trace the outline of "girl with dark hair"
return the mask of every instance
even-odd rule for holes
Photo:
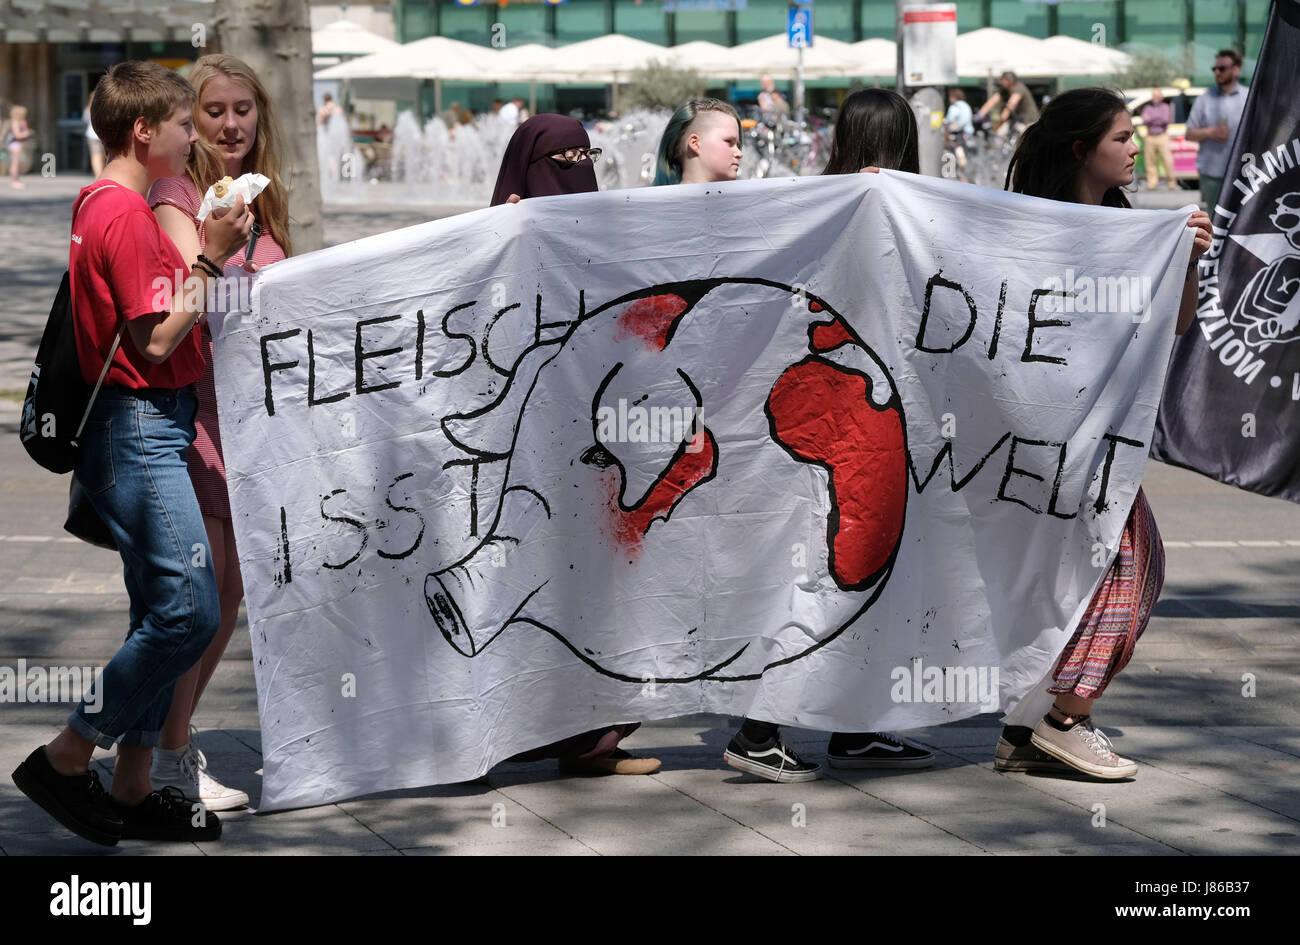
[[[830,158],[823,174],[839,174],[888,169],[919,173],[918,134],[914,114],[904,98],[892,90],[864,89],[851,93],[844,102],[837,119]],[[724,753],[724,760],[729,766],[779,782],[811,780],[819,776],[820,766],[802,760],[781,741],[779,725],[746,717]],[[905,741],[893,733],[871,732],[847,733],[833,733],[827,749],[827,761],[836,768],[923,768],[932,765],[935,757],[931,751]]]
[[[742,155],[740,121],[735,109],[728,104],[715,99],[690,100],[675,111],[667,125],[661,139],[654,185],[718,182],[736,180]]]
[[[823,175],[852,173],[872,167],[919,173],[918,135],[915,117],[910,106],[902,96],[892,90],[872,88],[855,90],[843,102],[836,122],[830,156]]]
[[[1092,705],[1131,657],[1137,640],[1146,627],[1163,582],[1164,557],[1162,544],[1149,504],[1140,488],[1121,536],[1118,553],[1059,660],[1047,691],[1055,697],[1052,708],[1034,727],[1006,725],[997,747],[994,767],[1004,771],[1082,772],[1098,779],[1113,780],[1134,776],[1138,765],[1115,754],[1108,737],[1091,722]],[[1008,169],[1007,187],[1016,193],[1096,206],[1130,207],[1122,188],[1133,183],[1134,161],[1138,150],[1125,101],[1116,93],[1103,88],[1083,88],[1062,93],[1045,107],[1039,120],[1023,132]],[[1188,330],[1195,316],[1198,286],[1195,261],[1211,246],[1210,218],[1198,210],[1187,223],[1197,230],[1176,327],[1178,335]]]
[[[599,189],[593,166],[602,150],[591,148],[588,134],[579,121],[565,116],[545,114],[526,119],[513,133],[503,157],[491,204],[495,206],[536,197],[595,192]],[[654,758],[637,757],[618,747],[620,741],[638,728],[640,723],[624,723],[583,733],[513,756],[511,762],[528,762],[557,758],[562,771],[573,774],[610,774],[627,775],[652,774],[660,768],[661,762]]]

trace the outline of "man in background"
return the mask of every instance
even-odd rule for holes
[[[1242,60],[1240,54],[1231,48],[1217,52],[1213,69],[1216,87],[1206,91],[1196,101],[1187,120],[1187,139],[1198,143],[1197,166],[1203,203],[1212,216],[1223,184],[1233,139],[1242,117],[1247,96],[1247,87],[1238,82]]]

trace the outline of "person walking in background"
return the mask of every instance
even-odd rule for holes
[[[183,841],[216,840],[221,834],[220,820],[173,788],[153,789],[149,777],[153,749],[171,704],[175,680],[197,661],[217,631],[220,614],[207,537],[183,456],[194,437],[195,400],[189,388],[203,374],[203,357],[195,328],[204,313],[201,304],[222,266],[247,240],[252,218],[240,199],[232,209],[215,212],[208,225],[207,255],[189,267],[150,211],[144,197],[153,181],[183,173],[196,134],[192,122],[193,89],[181,76],[157,63],[128,61],[114,66],[100,81],[92,111],[93,122],[110,158],[100,179],[82,189],[74,207],[69,263],[70,302],[82,378],[93,385],[106,360],[110,366],[80,440],[75,476],[120,549],[130,606],[128,636],[95,683],[97,699],[80,703],[56,738],[34,750],[12,775],[19,789],[64,826],[91,841],[110,846],[125,838]],[[118,743],[110,797],[89,765],[94,747],[109,748]]]
[[[1242,60],[1240,54],[1231,48],[1217,52],[1213,68],[1215,87],[1200,95],[1193,105],[1187,121],[1187,140],[1198,143],[1197,167],[1203,204],[1210,213],[1214,212],[1222,186],[1233,141],[1244,110],[1248,89],[1238,81]]]
[[[11,186],[15,189],[22,189],[26,186],[20,181],[24,144],[33,136],[27,121],[27,109],[20,105],[15,105],[11,108],[9,117],[0,128],[0,137],[3,137],[8,158],[11,180]]]
[[[566,194],[594,193],[599,190],[594,165],[602,151],[591,148],[588,133],[577,119],[551,114],[542,114],[529,119],[519,126],[508,143],[498,174],[491,205],[513,204],[525,199]],[[530,762],[556,758],[563,773],[586,775],[633,775],[652,774],[661,767],[660,759],[635,756],[618,746],[621,741],[640,727],[639,721],[613,725],[589,731],[512,756],[511,762]]]
[[[93,175],[98,178],[103,171],[104,163],[104,151],[103,144],[95,133],[91,119],[91,108],[94,98],[93,90],[83,114],[83,121],[85,125],[85,130],[84,134]]]
[[[1055,696],[1051,710],[1032,728],[1007,724],[997,745],[994,767],[1001,771],[1079,772],[1104,781],[1130,778],[1137,772],[1137,763],[1117,755],[1108,737],[1092,722],[1093,707],[1112,679],[1129,663],[1138,639],[1146,628],[1163,583],[1165,557],[1156,521],[1140,487],[1119,540],[1119,550],[1060,657],[1047,691]],[[1121,188],[1132,184],[1136,153],[1132,122],[1122,97],[1105,88],[1081,88],[1062,93],[1046,106],[1040,120],[1023,133],[1008,169],[1006,188],[1017,193],[1082,204],[1126,208],[1130,205]],[[1198,288],[1195,262],[1210,246],[1210,219],[1198,211],[1187,224],[1197,229],[1175,329],[1181,335],[1195,320]]]
[[[982,117],[994,112],[993,131],[1003,138],[1010,134],[1017,136],[1039,118],[1039,110],[1032,94],[1014,72],[1008,70],[999,77],[999,89],[979,110],[977,114]]]
[[[1174,169],[1172,152],[1167,130],[1172,120],[1172,109],[1170,103],[1166,102],[1161,88],[1153,88],[1151,102],[1143,107],[1141,115],[1146,131],[1144,156],[1148,190],[1156,190],[1159,179],[1157,160],[1163,165],[1170,190],[1178,190]]]
[[[271,182],[254,202],[262,231],[248,260],[245,248],[230,256],[229,266],[261,268],[290,255],[287,190],[281,179],[281,136],[269,97],[254,71],[239,59],[225,54],[200,57],[188,78],[196,93],[194,121],[200,135],[183,174],[156,182],[147,198],[161,226],[189,266],[204,252],[208,237],[197,216],[203,193],[224,176],[238,178],[246,173],[264,174]],[[233,634],[243,591],[226,482],[214,382],[213,338],[205,323],[200,339],[205,364],[197,385],[196,436],[188,454],[188,466],[211,550],[220,603],[220,625],[201,659],[179,679],[150,773],[155,787],[173,786],[211,810],[228,810],[249,804],[247,793],[224,785],[208,772],[206,758],[197,745],[191,718]]]
[[[789,114],[790,106],[784,97],[776,88],[774,78],[769,74],[765,74],[760,78],[761,90],[757,97],[757,104],[765,119],[772,121]]]

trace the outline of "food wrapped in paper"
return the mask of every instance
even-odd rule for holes
[[[246,205],[250,204],[270,183],[269,178],[263,175],[248,172],[236,180],[226,177],[211,186],[204,195],[197,216],[198,220],[203,221],[215,208],[234,208],[237,197],[242,196]]]

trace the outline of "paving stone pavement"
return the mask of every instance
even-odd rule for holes
[[[780,786],[740,775],[720,763],[735,720],[702,715],[646,724],[628,746],[664,759],[663,770],[650,777],[589,779],[558,775],[552,763],[497,766],[482,783],[414,789],[276,815],[223,814],[224,837],[216,844],[124,843],[110,851],[78,839],[33,807],[5,777],[0,778],[0,853],[95,855],[325,853],[365,854],[821,854],[850,853],[1091,855],[1295,853],[1300,843],[1300,506],[1254,496],[1170,467],[1152,463],[1144,483],[1167,545],[1165,593],[1132,662],[1101,702],[1097,720],[1141,767],[1135,781],[1112,784],[995,773],[990,760],[1000,726],[992,714],[909,734],[936,752],[937,764],[929,771],[898,773],[828,771],[818,782]],[[0,663],[101,664],[114,653],[125,630],[126,606],[118,556],[79,543],[60,532],[68,484],[28,461],[15,436],[20,392],[57,278],[65,265],[67,213],[81,178],[31,183],[19,200],[0,189],[0,242],[23,250],[6,255],[0,275],[6,299],[0,327]],[[242,621],[195,720],[213,772],[258,800],[261,754],[248,633]],[[0,772],[7,773],[61,727],[68,705],[0,705]],[[419,222],[446,211],[405,208],[330,208],[326,236],[331,244]],[[795,748],[820,761],[827,733],[789,730]]]

